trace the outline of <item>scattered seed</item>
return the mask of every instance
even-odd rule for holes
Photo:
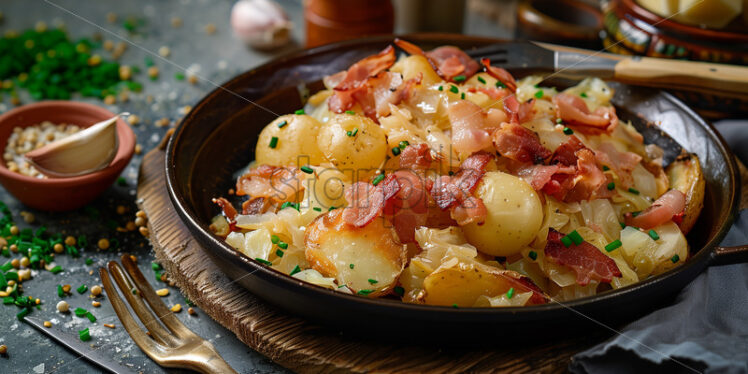
[[[16,269],[19,269],[20,267],[20,261],[17,259],[13,259],[11,262],[12,267]]]
[[[182,309],[181,304],[175,304],[170,310],[175,313],[179,313],[181,310]]]
[[[158,67],[154,66],[152,66],[148,68],[147,73],[149,77],[149,78],[154,79],[158,78],[159,74],[159,70]]]
[[[142,227],[146,225],[146,220],[142,217],[137,217],[134,222],[135,226],[140,227]]]
[[[140,118],[136,115],[134,114],[130,114],[127,119],[129,124],[132,125],[136,125],[140,122]]]
[[[33,213],[25,211],[21,211],[20,214],[23,218],[25,222],[30,224],[34,222],[35,221],[35,217]]]
[[[101,303],[98,301],[92,301],[92,305],[93,307],[97,307],[97,308],[101,306]]]
[[[126,227],[125,227],[127,231],[134,231],[136,228],[136,226],[134,222],[133,221],[129,221],[128,223],[127,221]]]
[[[69,310],[69,304],[65,301],[64,300],[59,302],[58,303],[56,306],[57,310],[62,313],[67,313]]]
[[[7,355],[8,349],[6,345],[0,345],[0,355]]]
[[[126,207],[122,205],[118,205],[116,208],[116,212],[121,215],[125,213],[126,211]]]
[[[65,240],[65,244],[68,245],[72,246],[76,245],[76,238],[72,236],[67,236]]]
[[[139,231],[144,237],[148,237],[149,235],[149,231],[147,227],[141,227],[140,226]]]
[[[205,26],[205,32],[209,35],[213,35],[216,31],[216,27],[214,24],[210,23]]]
[[[104,103],[107,105],[112,105],[116,103],[116,98],[115,96],[110,94],[104,97]]]
[[[68,284],[64,285],[62,287],[64,293],[70,293],[71,290],[71,286]]]
[[[101,295],[102,291],[102,290],[101,286],[97,285],[96,285],[92,287],[90,291],[92,296],[97,296]]]
[[[170,48],[166,46],[163,46],[159,48],[158,53],[163,57],[169,57],[170,53]]]
[[[171,22],[171,26],[175,28],[178,28],[182,26],[183,22],[181,18],[179,17],[172,17]]]
[[[195,315],[196,313],[194,309],[195,308],[189,307],[188,310],[188,314],[191,315]]]
[[[193,85],[194,85],[198,83],[198,77],[193,74],[189,74],[187,77],[188,82]]]
[[[156,294],[161,297],[164,297],[169,295],[169,289],[165,288],[163,288],[156,291]]]
[[[116,22],[118,17],[117,16],[115,13],[111,12],[109,12],[108,14],[107,12],[106,18],[109,23],[114,23]]]
[[[16,244],[12,244],[9,249],[13,252],[16,253],[18,252],[18,248]]]
[[[49,321],[44,321],[43,323],[44,327],[50,328],[52,325],[53,324]]]
[[[17,226],[13,225],[15,226],[11,226],[10,231],[11,235],[17,235],[20,233],[20,229]]]
[[[108,239],[104,238],[103,238],[99,240],[97,244],[99,248],[99,249],[104,250],[108,249],[110,247],[110,243]]]
[[[136,144],[135,147],[135,151],[134,149],[135,154],[139,154],[138,155],[142,153],[142,146],[140,144]]]
[[[115,327],[115,325],[113,324],[105,324],[102,326],[108,327],[106,328],[114,329]]]
[[[64,248],[62,244],[60,243],[56,243],[53,247],[54,252],[59,254],[63,252],[64,250]]]
[[[27,268],[30,264],[30,261],[28,257],[25,256],[21,258],[20,263],[21,267]]]

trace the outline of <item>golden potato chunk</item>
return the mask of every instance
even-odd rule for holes
[[[682,221],[679,226],[684,235],[688,233],[695,223],[703,207],[703,203],[705,191],[705,182],[698,157],[694,154],[687,154],[679,157],[666,168],[671,187],[684,193],[686,197],[686,201],[685,214]]]
[[[316,138],[318,146],[325,158],[337,168],[347,174],[354,170],[357,179],[362,180],[372,175],[377,168],[381,167],[386,157],[387,149],[386,137],[382,128],[367,117],[347,114],[336,114],[321,128]]]
[[[361,229],[347,224],[342,220],[343,209],[337,209],[317,217],[307,228],[305,238],[305,255],[312,268],[320,272],[323,276],[336,278],[338,285],[347,285],[352,291],[364,296],[379,296],[387,294],[395,285],[407,261],[406,246],[400,243],[394,230],[390,225],[385,226],[385,220],[377,218]]]
[[[291,166],[318,165],[325,160],[314,140],[321,126],[320,122],[308,115],[285,115],[279,117],[266,126],[259,135],[256,147],[256,163],[260,165],[264,164],[276,166]]]
[[[487,210],[485,222],[481,225],[473,223],[463,226],[463,231],[468,242],[473,245],[481,252],[494,256],[509,256],[517,253],[534,239],[543,221],[543,210],[539,198],[531,186],[516,176],[497,171],[486,173],[481,180],[475,191],[475,195],[482,200]]]

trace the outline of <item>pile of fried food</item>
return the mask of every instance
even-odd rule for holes
[[[629,123],[619,120],[610,101],[614,92],[602,80],[589,78],[563,91],[539,85],[544,78],[531,75],[520,80],[485,59],[477,63],[456,47],[445,46],[426,52],[404,40],[393,42],[405,52],[399,59],[393,45],[324,80],[326,88],[312,96],[304,109],[279,117],[267,125],[258,137],[254,162],[237,180],[235,194],[243,198],[240,212],[224,197],[213,199],[223,211],[211,223],[213,232],[246,256],[292,277],[337,291],[369,297],[397,298],[405,302],[460,307],[525,306],[573,299],[627,286],[683,264],[689,253],[685,235],[693,225],[702,207],[704,184],[698,159],[686,153],[663,170],[663,150],[655,145],[645,145],[642,135]]]

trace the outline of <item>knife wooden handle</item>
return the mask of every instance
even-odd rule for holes
[[[748,100],[748,67],[712,63],[641,57],[643,58],[626,58],[619,61],[615,66],[614,79],[625,83],[673,89],[712,93],[719,96],[728,96]]]

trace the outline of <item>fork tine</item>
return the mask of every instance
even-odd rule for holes
[[[117,291],[110,279],[109,274],[104,267],[99,269],[100,278],[110,302],[124,328],[139,347],[143,351],[152,359],[160,363],[165,355],[166,348],[156,342],[148,336],[145,333],[138,325],[119,296]],[[127,293],[127,291],[122,292]]]
[[[181,323],[166,306],[152,288],[131,258],[129,254],[123,254],[121,258],[122,263],[137,287],[141,292],[141,294],[154,312],[158,315],[160,320],[176,335],[181,339],[185,339],[189,337],[198,337],[194,333]]]
[[[161,343],[168,346],[176,346],[180,341],[161,325],[156,317],[146,306],[142,299],[132,292],[136,287],[119,264],[113,261],[108,263],[109,272],[121,290],[133,310],[143,324],[156,340]],[[139,292],[143,292],[138,286],[137,288]]]
[[[489,55],[499,55],[507,53],[507,44],[493,44],[483,47],[465,51],[470,57],[475,58],[485,57]]]

